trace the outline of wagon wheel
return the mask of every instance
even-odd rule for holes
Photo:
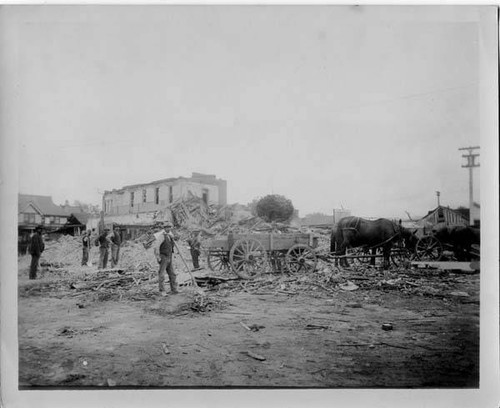
[[[317,257],[313,249],[307,245],[301,244],[296,244],[289,249],[286,254],[285,259],[286,266],[289,272],[292,273],[303,271],[307,273],[315,270],[317,263]]]
[[[354,255],[360,255],[357,259],[357,261],[363,265],[367,265],[371,263],[372,256],[370,248],[366,247],[359,247],[361,248],[356,248],[353,254]]]
[[[229,252],[222,250],[208,250],[207,261],[209,269],[216,272],[220,271],[221,272],[230,270],[229,257]]]
[[[410,251],[408,249],[401,247],[394,247],[391,252],[390,254],[390,258],[395,266],[402,266],[406,264],[410,261],[411,257]]]
[[[443,249],[442,245],[438,239],[432,236],[426,236],[419,239],[416,245],[415,250],[416,257],[419,261],[424,259],[434,261],[439,261],[442,255]]]
[[[232,247],[229,254],[229,261],[234,272],[242,279],[252,279],[261,274],[267,262],[266,252],[263,246],[259,241],[250,238],[246,239],[243,238],[236,241]]]
[[[376,256],[381,254],[381,248],[377,248],[375,255],[372,255],[370,247],[356,247],[354,248],[349,248],[347,251],[347,255],[356,256],[355,258],[350,259],[355,262],[355,265],[360,266],[366,266],[370,264],[373,257],[375,256],[375,263],[377,259]]]

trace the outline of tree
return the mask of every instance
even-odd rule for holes
[[[267,195],[259,200],[257,203],[256,208],[257,215],[262,218],[267,222],[283,222],[287,221],[292,217],[294,212],[294,208],[292,202],[284,196],[278,195]]]

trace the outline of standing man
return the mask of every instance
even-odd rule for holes
[[[159,279],[158,277],[159,285],[159,291],[162,296],[166,296],[164,284],[165,276],[165,272],[168,274],[170,283],[171,293],[175,294],[179,293],[177,288],[176,275],[173,268],[173,252],[174,246],[173,237],[171,233],[172,224],[168,221],[163,224],[163,229],[156,242],[154,249],[154,253],[159,264]]]
[[[199,259],[201,244],[200,240],[201,232],[202,231],[197,231],[199,232],[193,232],[191,238],[187,240],[188,244],[189,244],[192,261],[194,269],[200,269],[199,264]]]
[[[29,251],[32,257],[31,262],[29,275],[29,279],[36,279],[37,272],[39,260],[41,255],[44,250],[44,244],[42,236],[42,227],[38,225],[35,229],[35,232],[30,241],[30,247]]]
[[[115,225],[113,229],[113,233],[111,237],[111,265],[113,269],[118,263],[119,259],[119,255],[121,243],[121,238],[118,225]]]
[[[99,248],[100,252],[99,263],[98,269],[104,269],[108,266],[107,265],[109,250],[109,244],[110,242],[108,238],[109,230],[110,232],[109,228],[105,228],[101,234],[99,236],[95,242],[95,245],[100,247]]]
[[[81,265],[84,266],[88,265],[89,259],[89,255],[91,243],[91,230],[89,229],[85,231],[85,232],[82,239],[83,249],[82,261]]]

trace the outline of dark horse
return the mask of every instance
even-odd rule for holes
[[[441,225],[433,228],[432,232],[433,236],[441,242],[441,243],[451,245],[454,253],[458,261],[469,261],[478,256],[478,253],[474,254],[473,246],[480,247],[480,229],[469,226],[447,226]]]
[[[390,254],[392,246],[398,242],[404,241],[405,248],[413,248],[417,240],[413,232],[401,226],[401,220],[399,224],[387,219],[382,218],[372,221],[353,216],[342,218],[332,232],[330,249],[333,254],[341,256],[346,254],[347,248],[363,247],[372,249],[372,255],[374,255],[377,248],[382,248],[384,261],[383,266],[385,270],[389,265]],[[348,266],[347,258],[340,258],[340,266]],[[375,265],[375,258],[371,257],[371,264]]]

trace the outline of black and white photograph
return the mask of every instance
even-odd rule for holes
[[[498,7],[493,5],[384,5],[214,4],[98,5],[14,4],[0,6],[1,288],[1,395],[4,406],[199,406],[208,407],[301,406],[495,407],[499,405],[498,126]]]

